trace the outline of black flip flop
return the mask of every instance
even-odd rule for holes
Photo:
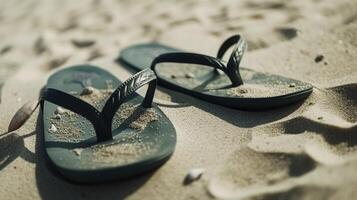
[[[42,106],[44,141],[45,152],[50,162],[54,168],[67,178],[74,181],[87,183],[104,181],[121,178],[125,178],[145,172],[159,166],[167,160],[173,152],[176,144],[176,132],[170,121],[158,107],[152,103],[156,87],[156,76],[152,70],[146,69],[134,75],[122,83],[108,72],[96,67],[85,65],[67,68],[57,72],[48,79],[48,83],[41,96]],[[144,98],[134,91],[148,84],[148,88]],[[113,87],[118,89],[112,90]]]
[[[271,108],[291,104],[306,98],[312,93],[312,85],[296,80],[276,75],[257,72],[239,66],[242,57],[247,45],[240,35],[234,35],[226,40],[220,47],[216,58],[206,55],[191,53],[186,53],[174,48],[155,43],[141,44],[129,47],[122,51],[117,61],[138,70],[144,69],[150,66],[155,71],[161,85],[196,97],[201,99],[225,106],[242,109],[249,109],[254,110]],[[234,46],[228,62],[221,61],[227,50]]]

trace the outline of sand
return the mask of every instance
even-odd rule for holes
[[[186,0],[180,1],[95,1],[27,1],[1,1],[0,12],[0,83],[1,93],[0,114],[0,198],[5,199],[213,199],[355,199],[357,188],[357,136],[357,98],[356,94],[357,84],[357,19],[356,14],[357,2],[352,0],[301,0],[285,1],[281,0],[203,1]],[[248,43],[248,51],[242,61],[242,66],[255,70],[285,76],[314,84],[314,92],[306,101],[287,107],[259,112],[240,111],[215,105],[160,87],[156,93],[155,99],[176,128],[178,137],[176,150],[171,159],[156,171],[129,180],[93,185],[78,185],[62,179],[46,165],[41,138],[38,134],[40,127],[37,110],[22,128],[14,133],[4,134],[14,113],[26,102],[37,98],[40,90],[46,83],[48,76],[58,70],[75,64],[88,63],[100,66],[124,80],[134,72],[115,63],[119,51],[129,45],[141,42],[156,41],[191,51],[215,55],[218,47],[225,38],[236,33],[242,33]],[[188,171],[201,167],[205,172],[200,179],[188,185],[183,184]]]

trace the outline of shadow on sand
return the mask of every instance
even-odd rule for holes
[[[35,131],[28,134],[21,136],[15,132],[14,133],[4,134],[1,136],[5,135],[4,137],[0,138],[0,171],[3,169],[17,158],[20,157],[27,161],[31,163],[35,163],[35,155],[24,146],[24,139],[31,136],[35,134]]]
[[[221,119],[238,127],[245,128],[250,128],[272,122],[276,121],[287,116],[292,113],[300,107],[304,101],[297,103],[291,105],[278,108],[271,109],[259,111],[245,111],[226,107],[204,101],[181,93],[175,92],[166,88],[158,87],[158,90],[166,95],[170,96],[171,101],[177,105],[173,106],[171,104],[167,104],[159,102],[155,102],[160,106],[166,107],[179,107],[194,106]]]

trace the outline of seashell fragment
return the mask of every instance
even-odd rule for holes
[[[53,124],[51,124],[49,131],[53,133],[57,132],[57,129],[55,125]]]
[[[54,113],[57,114],[61,115],[62,114],[66,111],[61,107],[57,107]]]
[[[248,93],[248,90],[247,89],[241,89],[238,91],[240,94],[244,94]]]
[[[22,126],[29,118],[34,111],[35,111],[39,104],[39,101],[30,101],[26,103],[15,113],[15,114],[13,118],[12,118],[8,128],[8,133],[16,130]]]
[[[113,81],[111,80],[106,80],[106,86],[107,90],[112,90],[113,88]]]
[[[200,179],[205,170],[202,168],[197,168],[189,170],[184,180],[184,185],[187,185],[195,181]]]
[[[73,95],[77,95],[79,93],[76,91],[70,91],[69,94]]]
[[[87,86],[89,87],[85,87],[82,91],[80,95],[89,95],[93,93],[95,89],[93,87]]]
[[[81,148],[75,148],[77,149],[73,149],[73,151],[76,156],[80,156],[82,151],[84,150]]]
[[[193,73],[187,73],[186,75],[185,73],[185,78],[194,78],[195,77]]]
[[[53,119],[57,119],[60,120],[61,119],[61,115],[59,114],[55,114],[55,117],[54,115]]]

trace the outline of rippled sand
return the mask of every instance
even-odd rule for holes
[[[0,114],[0,199],[9,199],[180,199],[354,199],[357,194],[357,122],[357,47],[357,2],[352,0],[299,0],[285,1],[281,0],[203,1],[188,0],[180,1],[84,1],[11,0],[0,2],[0,89],[1,93]],[[288,107],[260,112],[239,111],[215,105],[165,89],[160,88],[156,94],[157,101],[175,126],[178,136],[176,151],[169,161],[156,171],[133,179],[92,186],[74,184],[61,179],[46,165],[41,138],[38,134],[41,124],[37,124],[37,111],[26,125],[16,132],[4,135],[12,116],[26,101],[37,98],[49,75],[57,70],[74,64],[89,63],[103,67],[123,80],[129,77],[132,71],[114,62],[120,50],[129,45],[141,42],[154,41],[191,51],[215,55],[220,44],[226,37],[240,32],[248,42],[249,48],[242,62],[244,67],[263,72],[278,74],[311,83],[315,86],[313,94],[305,101]],[[186,173],[193,168],[204,168],[205,172],[201,179],[188,185],[183,184]]]

